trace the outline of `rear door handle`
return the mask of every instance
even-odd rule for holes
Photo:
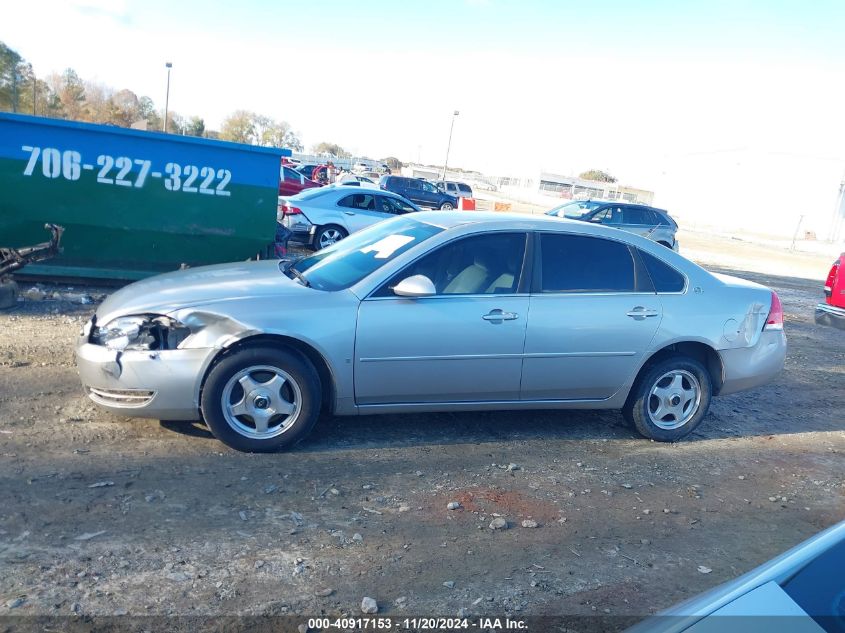
[[[488,321],[496,321],[515,320],[519,318],[519,314],[512,312],[507,312],[500,309],[493,309],[489,313],[482,316],[482,319]]]
[[[647,317],[654,317],[659,315],[659,311],[651,309],[646,308],[642,306],[636,306],[626,313],[626,315],[637,320],[641,320]]]
[[[344,211],[344,214],[351,216],[355,215],[355,213],[350,211]]]

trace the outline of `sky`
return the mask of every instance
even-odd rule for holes
[[[307,147],[322,141],[337,143],[358,155],[443,164],[453,110],[461,112],[455,120],[449,164],[492,174],[537,177],[541,171],[572,175],[591,168],[606,169],[624,184],[656,191],[655,203],[696,222],[767,227],[782,234],[791,231],[802,214],[805,227],[826,233],[845,169],[845,3],[839,1],[556,0],[295,1],[32,0],[4,7],[0,38],[33,64],[40,77],[72,66],[82,78],[147,95],[163,108],[166,85],[165,62],[173,62],[169,107],[184,116],[199,115],[212,130],[233,110],[246,109],[289,122]]]

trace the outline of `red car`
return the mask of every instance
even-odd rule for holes
[[[842,253],[832,266],[824,286],[825,302],[817,305],[815,313],[815,320],[817,324],[833,326],[845,330],[845,253]]]
[[[310,179],[301,174],[290,167],[282,164],[281,168],[279,188],[279,196],[292,196],[306,189],[323,186],[321,184]]]

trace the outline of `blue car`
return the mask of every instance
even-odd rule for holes
[[[452,210],[457,208],[457,198],[440,190],[432,183],[423,179],[398,176],[387,175],[380,178],[379,185],[381,189],[395,193],[422,207],[445,210]]]

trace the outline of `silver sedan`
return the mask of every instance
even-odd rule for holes
[[[268,451],[290,446],[309,432],[321,411],[339,415],[426,411],[602,408],[619,409],[643,436],[661,441],[677,441],[691,432],[706,415],[712,397],[762,385],[782,371],[786,350],[781,303],[772,289],[736,278],[712,274],[653,241],[617,230],[575,221],[507,214],[423,212],[400,216],[370,227],[293,264],[264,261],[212,266],[164,274],[127,286],[108,298],[83,330],[76,349],[80,377],[93,402],[124,415],[175,420],[204,420],[216,437],[237,450]]]
[[[291,239],[307,244],[317,250],[327,247],[353,233],[383,220],[407,213],[421,211],[418,207],[398,194],[371,187],[362,187],[360,182],[356,181],[357,185],[339,184],[304,191],[294,196],[279,199],[277,219],[293,233]]]

